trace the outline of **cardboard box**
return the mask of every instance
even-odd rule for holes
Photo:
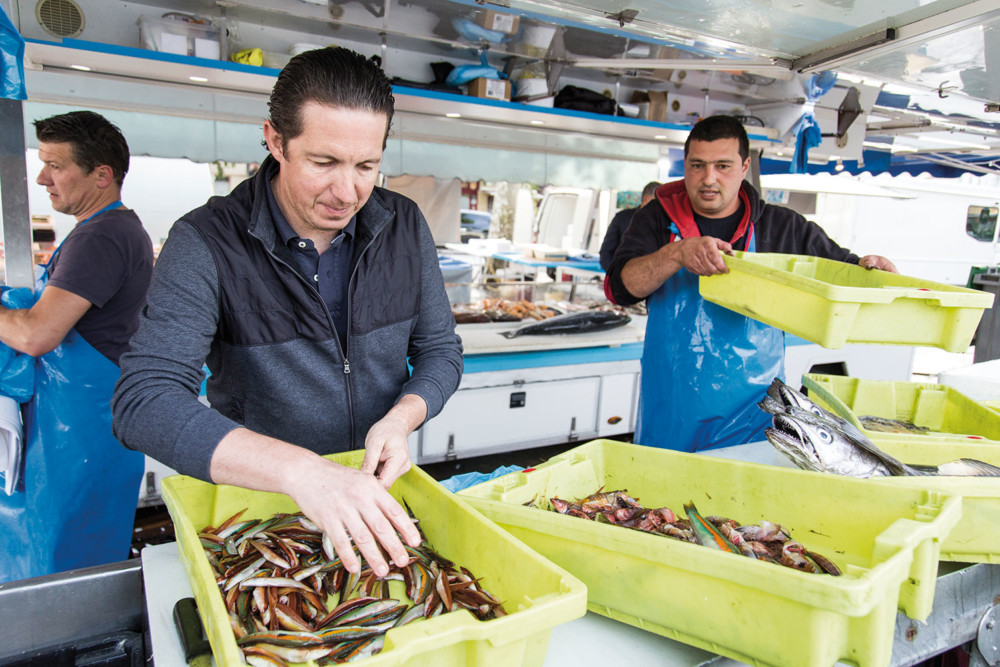
[[[514,34],[518,32],[519,26],[519,16],[493,11],[495,10],[482,10],[476,16],[476,23],[489,30],[493,30],[509,34]]]
[[[632,96],[631,103],[640,105],[640,111],[639,118],[650,120],[656,122],[666,122],[668,109],[667,99],[668,93],[664,91],[635,91]]]
[[[467,85],[468,95],[476,97],[509,101],[511,97],[511,85],[510,80],[492,79],[481,77],[470,81]]]

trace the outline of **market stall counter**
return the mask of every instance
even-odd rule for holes
[[[451,303],[464,349],[464,372],[459,388],[440,413],[409,437],[411,460],[423,464],[569,442],[627,434],[634,431],[640,368],[646,318],[641,307],[626,311],[608,302],[599,283],[537,282],[478,283],[469,287],[470,301]]]

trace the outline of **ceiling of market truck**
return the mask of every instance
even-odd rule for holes
[[[902,161],[960,165],[972,171],[995,171],[1000,145],[1000,0],[584,0],[502,0],[498,2],[423,0],[0,0],[27,41],[25,64],[29,97],[25,116],[40,116],[58,105],[74,104],[156,116],[157,124],[131,122],[131,133],[151,125],[150,136],[140,140],[141,152],[160,156],[251,161],[259,151],[259,123],[266,113],[266,96],[282,63],[294,50],[336,43],[379,58],[397,88],[397,117],[386,163],[389,173],[417,173],[434,165],[436,176],[513,180],[527,167],[534,182],[571,181],[569,162],[585,157],[609,165],[595,180],[638,180],[680,144],[696,117],[726,112],[742,118],[764,157],[787,161],[795,150],[796,128],[805,112],[813,112],[824,138],[807,154],[811,165],[854,161],[873,170]],[[263,67],[236,66],[203,58],[150,57],[149,33],[177,12],[200,17],[219,38],[219,61],[240,49],[259,47],[270,61]],[[541,95],[525,98],[535,104],[512,104],[455,95],[424,86],[435,79],[432,63],[473,67],[483,60],[512,79],[515,96],[527,79],[541,80]],[[602,92],[616,100],[626,116],[569,113],[544,102],[567,84]],[[667,110],[653,121],[628,114],[654,94],[661,94]],[[480,29],[483,16],[496,14],[519,21],[506,33]],[[819,93],[809,86],[814,75],[829,70],[839,74],[831,87]]]

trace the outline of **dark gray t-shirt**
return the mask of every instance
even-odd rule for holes
[[[128,348],[128,342],[137,327],[139,312],[144,303],[153,267],[152,244],[137,215],[129,209],[119,208],[100,215],[73,229],[63,242],[50,268],[49,285],[61,288],[89,301],[93,305],[76,324],[75,329],[90,345],[117,364],[119,358]]]

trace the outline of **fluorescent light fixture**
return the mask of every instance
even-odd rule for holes
[[[445,114],[446,117],[451,118],[460,118],[462,114],[454,112],[450,112]]]
[[[667,139],[667,136],[666,135],[658,134],[659,135],[654,135],[654,137],[653,138],[657,140],[663,140]]]
[[[897,36],[897,28],[886,28],[846,43],[825,49],[794,60],[791,69],[801,73],[810,73],[815,71],[836,69],[838,65],[859,60],[868,52],[879,46],[895,40]]]
[[[81,65],[71,65],[70,67],[73,69],[86,72],[92,71],[92,68],[87,66]]]
[[[199,76],[189,76],[188,79],[194,82],[200,82],[198,83],[208,82],[208,78]]]
[[[529,121],[531,125],[544,125],[544,121],[540,120],[531,120]]]
[[[780,157],[784,155],[783,151],[778,151],[777,150],[776,155]]]

